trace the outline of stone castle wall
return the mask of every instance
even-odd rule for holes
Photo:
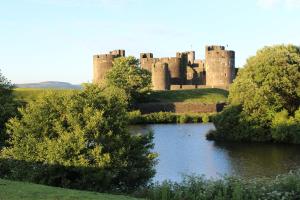
[[[226,50],[224,46],[205,46],[205,60],[195,59],[195,51],[177,52],[176,57],[160,58],[154,58],[152,53],[140,53],[140,64],[141,68],[145,69],[152,73],[152,84],[154,90],[167,90],[176,88],[180,89],[187,88],[215,87],[222,88],[228,88],[233,81],[236,75],[235,62],[235,52]],[[94,72],[93,83],[99,83],[104,80],[107,71],[112,68],[113,59],[117,57],[125,56],[125,50],[113,50],[109,54],[95,55],[94,58]]]
[[[125,50],[115,50],[113,51],[112,51],[108,54],[104,54],[94,55],[93,58],[93,83],[98,84],[104,81],[106,73],[112,68],[113,64],[113,60],[118,57],[124,57],[125,55]]]
[[[175,102],[173,103],[141,103],[137,105],[135,109],[139,109],[140,110],[142,114],[147,114],[155,112],[165,112],[184,113],[210,113],[219,112],[223,109],[226,104],[225,103],[209,104],[201,103],[197,102],[195,103],[179,102]]]

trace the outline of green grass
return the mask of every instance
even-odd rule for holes
[[[211,103],[226,102],[228,95],[228,91],[222,89],[212,88],[200,88],[202,89],[183,90],[161,91],[153,91],[148,98],[146,102],[194,102]],[[40,95],[47,91],[55,90],[61,92],[70,92],[75,90],[73,89],[49,89],[29,88],[15,88],[14,93],[18,99],[27,102],[35,99]]]
[[[209,103],[226,102],[227,100],[228,95],[228,91],[222,89],[212,88],[200,88],[202,89],[182,90],[162,91],[154,91],[150,96],[149,101],[162,102],[196,102]]]
[[[20,200],[18,199],[27,200],[35,199],[52,200],[80,200],[78,199],[87,200],[127,200],[132,200],[136,198],[119,195],[111,195],[109,194],[92,192],[75,190],[60,188],[41,185],[23,182],[19,182],[0,179],[0,200]]]
[[[35,99],[39,97],[38,96],[46,92],[53,91],[58,91],[63,93],[68,92],[74,91],[74,89],[50,89],[32,88],[18,88],[14,89],[14,94],[18,100],[24,101],[27,102]]]

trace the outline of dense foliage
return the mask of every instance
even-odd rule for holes
[[[211,138],[231,140],[264,141],[270,141],[290,143],[300,143],[300,120],[299,115],[300,111],[299,107],[300,103],[300,48],[292,45],[278,45],[280,46],[266,47],[258,51],[256,55],[248,59],[244,68],[240,70],[236,79],[232,85],[229,92],[229,102],[232,105],[214,119],[217,131],[210,133]]]
[[[161,184],[156,184],[148,189],[141,191],[140,195],[152,200],[186,200],[184,199],[193,200],[242,200],[255,200],[259,199],[270,200],[280,200],[284,199],[289,200],[300,199],[300,170],[295,172],[278,176],[275,178],[262,178],[250,180],[233,177],[228,177],[218,180],[206,179],[203,177],[186,177],[183,182],[179,183],[169,182],[165,182]]]
[[[4,144],[5,140],[7,139],[7,135],[5,133],[5,124],[8,120],[10,118],[13,116],[15,116],[17,112],[17,103],[14,98],[12,91],[13,91],[13,84],[5,78],[1,72],[0,70],[0,149]]]
[[[113,188],[121,190],[131,189],[145,184],[154,174],[155,155],[149,151],[153,148],[152,135],[131,135],[127,130],[127,98],[123,90],[114,87],[104,88],[93,86],[87,86],[83,91],[65,94],[52,92],[41,96],[33,102],[29,102],[26,107],[20,109],[20,117],[11,119],[7,125],[11,140],[8,147],[3,149],[1,157],[12,162],[6,162],[11,170],[7,173],[10,178],[15,176],[19,179],[43,181],[44,183],[67,187],[86,188],[94,190],[109,190]],[[16,167],[10,166],[20,159],[26,164],[17,163]],[[31,175],[27,177],[29,171]]]
[[[134,111],[132,111],[128,113],[129,122],[132,124],[156,124],[163,123],[161,124],[172,123],[206,123],[210,121],[213,115],[212,113],[204,114],[187,114],[181,113],[181,114],[169,112],[160,112],[145,114],[143,114],[138,110]]]
[[[139,61],[133,57],[129,56],[130,57],[121,57],[114,60],[113,64],[113,68],[107,73],[106,78],[107,84],[121,88],[125,90],[128,97],[129,101],[133,103],[143,100],[148,93],[150,92],[151,88],[151,73],[146,70],[139,67]]]

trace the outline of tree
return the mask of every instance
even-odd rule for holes
[[[153,148],[152,135],[131,135],[127,130],[127,98],[123,90],[113,87],[107,88],[103,88],[95,86],[86,86],[86,88],[82,91],[71,94],[63,94],[53,91],[40,97],[34,102],[29,102],[25,108],[20,109],[20,118],[11,119],[8,124],[8,131],[11,138],[9,147],[5,148],[2,152],[2,157],[29,162],[43,163],[49,165],[58,165],[63,167],[94,168],[99,169],[97,174],[92,176],[90,171],[80,171],[80,175],[75,176],[69,173],[65,181],[60,181],[59,186],[63,186],[67,181],[71,185],[77,181],[77,188],[81,189],[85,187],[91,189],[102,186],[102,189],[111,189],[111,187],[122,188],[134,188],[145,184],[154,174],[155,155],[149,151]],[[60,174],[45,173],[45,170],[36,175],[46,174],[50,180]],[[93,186],[94,181],[88,181],[95,176],[99,178],[98,186]],[[68,177],[73,177],[71,182]]]
[[[13,85],[10,81],[6,79],[0,71],[0,149],[4,144],[5,140],[7,139],[7,135],[5,133],[5,124],[8,120],[10,118],[15,115],[16,115],[17,111],[17,105],[14,99],[13,92]]]
[[[257,138],[265,138],[260,140],[273,140],[278,141],[279,136],[275,137],[271,135],[272,124],[276,124],[278,120],[273,121],[275,116],[279,118],[278,114],[284,110],[288,116],[294,116],[297,109],[299,109],[300,101],[300,48],[292,45],[276,45],[278,46],[266,47],[258,51],[256,55],[248,59],[243,69],[239,70],[238,76],[230,88],[229,95],[229,101],[232,106],[241,106],[240,115],[237,126],[244,124],[246,124],[249,129],[241,128],[239,133],[235,132],[230,134],[236,135],[239,134],[244,139],[248,137],[248,140],[257,140]],[[219,119],[225,119],[230,116],[225,113],[231,113],[227,111],[222,114],[222,117],[216,118],[215,123],[219,126],[224,126]],[[256,136],[249,137],[249,134],[244,133],[247,130],[251,130],[254,129]],[[232,124],[229,123],[226,129],[230,131]],[[285,113],[280,114],[285,116]]]
[[[145,95],[151,91],[151,73],[146,70],[142,69],[139,65],[139,61],[133,57],[129,56],[130,57],[121,57],[114,60],[113,64],[113,68],[107,73],[106,79],[108,85],[117,86],[115,87],[121,88],[125,90],[129,100],[132,103],[139,101],[145,97]]]

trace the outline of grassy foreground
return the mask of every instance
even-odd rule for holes
[[[113,195],[101,193],[92,192],[75,190],[59,188],[29,183],[23,182],[12,181],[0,179],[0,200],[20,200],[18,199],[27,200],[35,199],[52,200],[67,200],[65,199],[72,200],[97,200],[134,200],[135,198],[118,195]]]
[[[228,91],[222,89],[212,88],[200,88],[202,89],[182,90],[158,91],[154,91],[149,97],[149,101],[164,102],[196,102],[209,103],[226,102],[227,100],[228,95]]]

